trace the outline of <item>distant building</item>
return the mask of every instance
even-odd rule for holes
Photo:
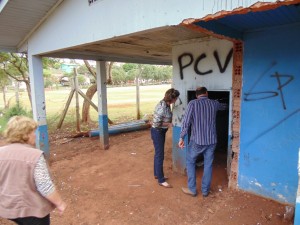
[[[66,73],[70,73],[74,71],[72,70],[78,66],[79,65],[75,64],[63,63],[61,65],[61,70]]]
[[[64,76],[60,78],[60,81],[59,81],[62,86],[70,86],[70,81],[69,77],[65,76]]]

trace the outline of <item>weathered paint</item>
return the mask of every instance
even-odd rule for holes
[[[98,118],[99,136],[102,147],[102,149],[107,149],[109,148],[109,144],[108,139],[109,141],[108,128],[108,116],[106,115],[99,115]]]
[[[181,127],[175,126],[173,127],[172,140],[173,140],[172,145],[172,150],[173,148],[172,154],[173,170],[181,174],[185,174],[186,172],[185,167],[186,169],[186,155],[187,145],[182,149],[181,150],[178,146],[178,141],[180,137],[180,133]],[[187,137],[185,137],[185,143],[187,143]]]
[[[295,213],[294,224],[300,224],[300,149],[299,147],[298,154],[298,183],[297,194],[295,206]]]
[[[48,159],[50,155],[49,147],[48,130],[48,126],[46,125],[41,125],[43,126],[38,126],[36,132],[36,136],[37,138],[36,143],[36,147],[44,152],[45,155]]]
[[[34,120],[37,121],[38,125],[36,139],[36,147],[40,149],[45,152],[45,153],[48,158],[50,154],[49,149],[48,132],[46,118],[46,108],[45,99],[44,86],[42,58],[38,56],[33,56],[29,54],[28,57],[29,70],[31,71],[29,75],[30,79],[31,87],[32,107],[33,115]]]
[[[184,172],[186,167],[185,158],[187,146],[187,136],[185,141],[186,145],[183,150],[179,150],[178,146],[177,146],[180,134],[181,124],[188,102],[188,96],[187,94],[189,90],[194,90],[200,86],[206,86],[209,91],[224,90],[230,91],[232,86],[232,56],[231,51],[233,47],[231,42],[224,40],[210,39],[212,40],[205,40],[187,44],[175,46],[172,51],[173,71],[173,87],[180,92],[179,100],[174,104],[173,111],[173,150],[172,154],[173,158],[173,166],[174,170],[180,173]],[[231,131],[229,126],[229,135],[228,140],[231,135]],[[230,115],[229,121],[231,121],[231,112]],[[205,76],[200,74],[205,73]]]
[[[107,108],[107,99],[106,78],[106,71],[105,62],[101,61],[97,61],[96,64],[96,68],[97,80],[96,78],[97,85],[98,105],[98,116],[99,136],[102,150],[103,149],[108,149],[109,147],[108,123]]]
[[[295,214],[294,223],[295,225],[300,224],[300,196],[297,196],[295,207]]]
[[[299,37],[300,35],[300,23],[287,26],[281,26],[244,33],[244,40],[243,90],[242,91],[243,98],[241,106],[241,126],[238,186],[242,189],[286,203],[294,204],[296,199],[296,191],[298,186],[297,165],[298,152],[300,136],[300,106],[299,102],[300,90],[300,53]],[[261,185],[255,185],[256,182]]]

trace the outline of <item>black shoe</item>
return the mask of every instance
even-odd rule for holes
[[[206,193],[202,193],[203,198],[204,197],[208,197],[210,193],[211,194],[213,193],[210,191]]]

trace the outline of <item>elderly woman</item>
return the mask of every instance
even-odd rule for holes
[[[172,113],[170,105],[175,103],[177,99],[180,94],[178,90],[172,89],[167,90],[164,97],[156,106],[154,112],[151,131],[151,137],[153,141],[155,151],[154,158],[154,176],[158,181],[159,185],[166,188],[171,188],[172,186],[168,183],[166,181],[167,178],[164,175],[163,169],[164,153],[164,149],[165,139],[166,133],[169,127],[172,127]]]
[[[50,225],[50,213],[55,207],[62,214],[66,207],[66,203],[62,200],[51,179],[44,156],[42,151],[34,148],[35,144],[37,123],[32,119],[22,116],[15,116],[10,119],[5,130],[4,135],[8,144],[0,148],[0,217],[9,219],[20,225]]]

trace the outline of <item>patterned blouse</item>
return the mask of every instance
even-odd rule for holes
[[[40,194],[45,197],[46,196],[47,196],[53,192],[54,192],[55,188],[49,173],[45,158],[44,157],[43,153],[38,160],[36,165],[34,169],[34,178],[37,189]]]
[[[164,127],[162,126],[163,122],[167,122],[168,123],[172,121],[172,112],[170,106],[163,100],[161,100],[156,106],[154,112],[152,124],[153,129],[154,128],[162,128],[167,129],[167,127]]]

